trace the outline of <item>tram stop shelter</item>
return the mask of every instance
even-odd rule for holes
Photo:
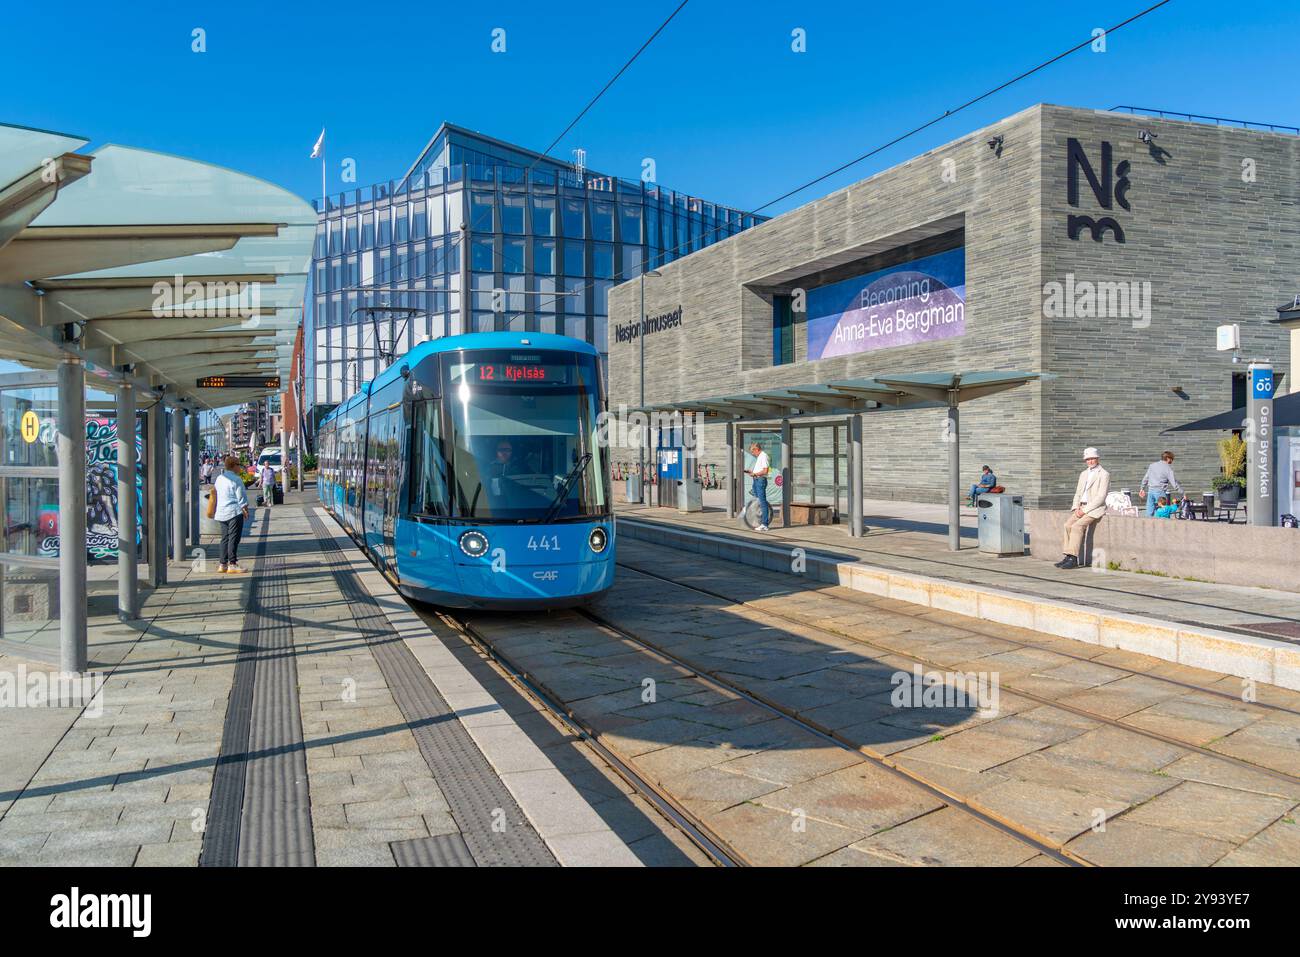
[[[902,373],[779,388],[760,392],[653,404],[631,410],[640,414],[680,417],[685,429],[700,418],[725,421],[730,475],[727,485],[729,517],[739,516],[744,500],[742,483],[744,455],[743,432],[759,426],[779,427],[781,439],[781,518],[788,525],[795,492],[791,464],[792,430],[805,421],[832,425],[838,417],[847,428],[849,438],[848,475],[849,532],[852,537],[863,534],[863,414],[946,407],[947,419],[943,435],[935,438],[947,447],[948,477],[949,548],[959,549],[961,489],[960,454],[960,404],[1022,386],[1026,383],[1054,378],[1050,373],[998,371]]]
[[[148,586],[166,582],[168,556],[179,562],[199,543],[199,412],[272,394],[288,376],[318,218],[312,207],[292,193],[245,174],[188,159],[111,144],[86,153],[87,138],[0,124],[0,356],[29,370],[0,376],[0,494],[6,510],[0,545],[0,649],[30,658],[58,661],[65,672],[87,668],[87,564],[116,564],[118,617],[134,619],[139,609],[139,562],[147,563]]]

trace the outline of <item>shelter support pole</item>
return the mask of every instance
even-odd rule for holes
[[[792,431],[789,419],[782,419],[780,427],[781,473],[781,515],[783,527],[789,527],[791,523],[792,468],[791,464],[792,446]]]
[[[146,460],[145,477],[146,555],[149,568],[148,584],[155,589],[166,583],[165,496],[163,486],[165,479],[165,409],[160,398],[146,413]]]
[[[82,672],[87,667],[87,599],[85,374],[83,362],[79,357],[67,356],[59,362],[57,374],[58,400],[56,449],[58,466],[59,550],[60,667],[63,672]]]
[[[849,489],[850,533],[851,537],[860,537],[863,533],[863,434],[863,422],[861,413],[849,417],[848,428],[850,440],[848,471],[850,485]]]
[[[284,414],[284,405],[282,396],[280,441],[281,449],[281,470],[280,483],[284,492],[288,492],[290,488],[289,475],[289,456],[287,418]]]
[[[118,598],[118,616],[120,621],[130,621],[136,618],[138,582],[138,562],[137,541],[139,530],[139,509],[136,484],[136,429],[135,388],[128,380],[119,386],[116,397],[117,458]]]
[[[201,530],[199,516],[200,489],[199,480],[199,462],[202,446],[200,434],[199,410],[192,410],[189,415],[189,451],[188,458],[189,470],[188,474],[189,494],[188,502],[189,530],[189,542],[192,549],[200,548]]]
[[[172,411],[171,444],[171,464],[172,558],[178,562],[184,562],[186,557],[185,544],[185,520],[186,516],[184,479],[185,473],[185,411],[178,406]]]
[[[738,516],[737,500],[738,476],[735,469],[736,453],[736,426],[734,422],[727,422],[726,429],[727,467],[726,475],[727,489],[727,512],[729,520]]]
[[[952,399],[947,412],[947,437],[949,445],[949,478],[948,501],[949,523],[949,549],[955,551],[960,549],[960,460],[959,411],[957,402]]]

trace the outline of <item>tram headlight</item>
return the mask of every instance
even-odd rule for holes
[[[604,551],[608,543],[608,534],[604,528],[599,526],[592,529],[589,535],[589,545],[592,551],[599,554]]]
[[[488,539],[479,531],[467,531],[459,537],[459,545],[463,553],[472,558],[478,558],[483,556],[487,553],[489,546]]]

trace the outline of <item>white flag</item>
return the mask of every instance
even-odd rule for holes
[[[323,127],[320,135],[313,148],[310,158],[313,159],[320,158],[323,154],[323,150],[325,135],[325,130]]]

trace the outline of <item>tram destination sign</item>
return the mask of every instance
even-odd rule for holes
[[[196,383],[196,388],[206,388],[221,389],[225,388],[254,389],[281,389],[281,380],[279,376],[236,375],[214,375],[199,378]]]

